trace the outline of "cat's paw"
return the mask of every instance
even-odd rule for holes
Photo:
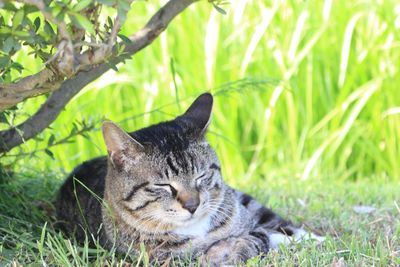
[[[271,249],[275,250],[279,249],[279,246],[284,245],[282,246],[287,246],[290,244],[295,243],[299,243],[305,241],[311,241],[315,242],[319,244],[323,242],[325,239],[325,237],[317,235],[311,232],[308,232],[301,228],[291,228],[293,229],[289,229],[294,233],[291,236],[283,234],[279,232],[276,232],[269,234],[268,239],[269,237],[269,245]]]
[[[230,238],[221,240],[216,243],[209,248],[205,254],[202,261],[210,266],[237,266],[241,261],[240,253],[237,253],[238,251],[237,245],[240,243],[240,239],[234,238]]]
[[[223,262],[229,257],[229,253],[231,252],[232,246],[231,241],[228,239],[224,240],[221,240],[217,242],[210,247],[205,254],[203,258],[203,262],[207,262],[208,263],[212,266],[217,266]]]
[[[229,238],[224,240],[219,241],[209,248],[204,256],[205,256],[204,260],[211,266],[245,266],[245,262],[250,258],[256,256],[255,250],[251,246],[247,240],[243,238]]]

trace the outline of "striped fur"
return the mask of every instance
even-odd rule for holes
[[[58,226],[69,235],[74,235],[78,240],[83,241],[87,232],[98,238],[103,246],[109,248],[114,246],[122,253],[138,251],[140,243],[144,243],[153,260],[162,261],[170,257],[181,257],[189,253],[214,266],[244,262],[254,256],[265,254],[271,249],[277,248],[280,243],[286,244],[294,240],[307,238],[306,232],[293,226],[290,222],[283,219],[248,195],[231,188],[224,183],[221,174],[221,166],[215,153],[203,137],[208,125],[212,106],[212,98],[210,94],[203,94],[192,105],[186,113],[172,121],[162,123],[128,134],[124,132],[113,123],[107,121],[103,126],[103,132],[109,155],[92,160],[77,167],[71,174],[61,188],[57,199]]]

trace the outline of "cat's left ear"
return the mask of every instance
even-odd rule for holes
[[[143,146],[137,141],[127,133],[111,121],[105,121],[102,125],[102,129],[104,140],[106,145],[110,160],[112,164],[115,168],[120,169],[124,167],[125,161],[134,159],[141,154],[144,150]]]
[[[184,119],[199,130],[202,135],[206,132],[207,128],[210,123],[213,104],[213,96],[209,93],[204,93],[197,98],[191,105],[185,113],[180,117]]]

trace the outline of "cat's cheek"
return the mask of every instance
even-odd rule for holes
[[[212,189],[211,187],[209,191],[210,195],[210,198],[215,199],[220,198],[221,194],[221,190],[222,186],[218,184],[216,184],[212,186]]]
[[[171,199],[168,200],[164,201],[163,206],[163,210],[168,214],[173,215],[178,213],[181,208],[179,203],[178,205],[177,200]]]

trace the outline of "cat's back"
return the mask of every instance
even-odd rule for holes
[[[95,193],[102,199],[104,192],[104,188],[105,178],[107,170],[107,157],[99,157],[94,159],[87,161],[76,167],[67,178],[64,183],[61,187],[59,193],[59,197],[71,197],[75,200],[75,192],[80,193],[79,196],[89,196],[91,191]]]
[[[87,161],[76,167],[68,177],[59,190],[56,202],[56,207],[58,222],[56,226],[68,234],[75,233],[78,240],[84,240],[84,234],[81,228],[88,228],[92,233],[97,232],[98,228],[101,224],[101,205],[104,194],[105,182],[105,178],[107,171],[107,157],[100,157]]]

